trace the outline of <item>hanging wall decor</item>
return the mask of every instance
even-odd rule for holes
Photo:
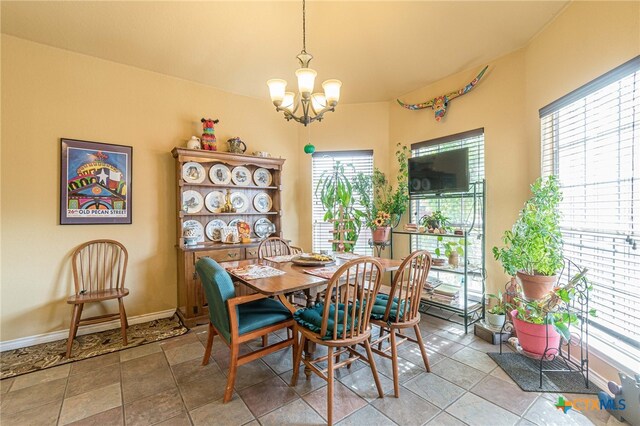
[[[416,104],[408,104],[404,103],[398,99],[398,103],[404,108],[412,110],[418,110],[426,108],[432,108],[435,112],[435,117],[436,121],[441,121],[444,116],[445,116],[448,105],[450,101],[471,91],[480,80],[489,66],[486,65],[483,70],[479,73],[477,77],[464,87],[456,91],[451,92],[444,95],[438,96],[430,100]]]
[[[132,147],[102,143],[67,139],[61,139],[60,214],[60,224],[132,224],[131,192],[132,166]]]

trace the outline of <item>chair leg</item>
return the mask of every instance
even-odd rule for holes
[[[232,398],[235,381],[236,377],[238,360],[239,351],[239,347],[236,343],[232,342],[231,347],[231,360],[229,368],[229,373],[226,387],[224,396],[223,403],[229,402]]]
[[[379,339],[382,338],[385,331],[386,330],[382,327],[380,327],[379,338]],[[381,339],[378,344],[378,350],[382,350],[382,346],[383,342]]]
[[[421,352],[425,367],[427,372],[431,372],[430,366],[426,350],[424,346],[419,326],[416,324],[415,326],[414,324],[414,329],[416,336],[416,340],[417,340],[420,347]]]
[[[124,308],[124,304],[122,298],[118,298],[121,326],[121,331],[123,342],[123,346],[127,346],[128,342],[127,341],[127,333],[126,335],[127,324],[126,313]]]
[[[201,365],[203,366],[208,365],[210,359],[214,337],[216,333],[211,322],[209,322],[208,330],[208,334],[207,345],[206,345],[204,357]]]
[[[328,385],[327,390],[327,422],[329,426],[332,425],[333,410],[334,378],[334,359],[333,352],[334,348],[330,345],[328,348],[327,363],[328,361],[327,374],[327,381]]]
[[[375,363],[369,340],[365,340],[364,342],[367,355],[374,379],[378,393],[380,398],[384,398],[384,395],[379,379]]]
[[[264,347],[268,346],[268,335],[266,334],[262,336],[262,346]]]
[[[76,335],[77,330],[80,316],[81,306],[83,305],[74,304],[73,307],[72,319],[71,320],[68,340],[67,345],[66,357],[70,359],[73,342]]]
[[[306,340],[303,334],[299,340],[295,335],[296,332],[294,327],[294,338],[295,336],[294,345],[294,353],[295,351],[293,366],[293,373],[291,381],[290,386],[296,386],[298,378],[299,370],[302,358],[302,354]]]
[[[393,373],[394,389],[394,394],[396,398],[399,398],[399,387],[398,360],[397,349],[396,334],[396,330],[392,328],[389,331],[390,335],[390,339],[392,362]]]

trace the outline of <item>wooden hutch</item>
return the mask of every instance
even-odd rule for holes
[[[259,240],[254,231],[254,223],[261,218],[266,218],[274,224],[276,231],[274,235],[282,237],[281,222],[282,211],[281,206],[281,194],[282,186],[281,175],[284,159],[269,158],[223,152],[174,148],[172,154],[175,159],[176,195],[176,241],[178,265],[178,314],[186,326],[192,327],[198,324],[205,324],[209,322],[207,301],[199,278],[195,270],[195,264],[202,257],[209,257],[217,261],[231,261],[256,258]],[[189,220],[199,222],[205,230],[207,225],[213,219],[220,219],[227,223],[237,218],[248,223],[251,227],[251,243],[237,244],[229,244],[213,241],[205,234],[201,240],[194,245],[185,245],[183,234],[184,223]],[[199,192],[204,200],[211,191],[226,192],[227,189],[244,194],[249,201],[248,209],[241,213],[213,213],[204,206],[198,211],[190,213],[184,210],[183,193],[188,190]],[[243,166],[249,170],[251,178],[246,185],[237,185],[232,182],[225,184],[215,184],[210,178],[210,169],[217,164],[224,164],[231,172],[234,167]],[[201,183],[189,182],[183,178],[183,165],[190,162],[200,163],[206,174],[205,178]],[[271,209],[267,212],[260,212],[254,208],[254,197],[263,192],[268,193],[272,201]],[[253,179],[254,171],[259,168],[267,169],[271,173],[272,181],[268,186],[257,186]]]

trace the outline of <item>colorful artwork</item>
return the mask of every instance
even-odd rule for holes
[[[201,121],[203,124],[203,132],[201,140],[203,150],[217,151],[217,146],[215,133],[214,126],[220,121],[217,119],[208,119],[202,118]]]
[[[489,66],[486,65],[485,68],[479,73],[477,77],[464,87],[456,91],[451,92],[444,95],[438,96],[430,100],[416,104],[406,104],[398,99],[397,102],[404,108],[412,110],[418,110],[426,108],[432,108],[435,113],[435,118],[438,122],[442,120],[446,113],[448,105],[450,101],[471,91],[480,80]]]
[[[132,148],[127,146],[100,143],[66,139],[61,139],[61,183],[60,224],[131,224],[131,182]]]

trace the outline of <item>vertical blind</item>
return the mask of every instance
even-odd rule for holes
[[[324,221],[325,210],[316,191],[317,186],[323,173],[333,171],[335,163],[339,162],[345,166],[344,171],[348,179],[353,183],[356,175],[361,172],[368,176],[373,176],[373,150],[353,150],[351,151],[337,151],[315,152],[312,157],[312,205],[313,251],[318,252],[322,250],[332,251],[332,245],[329,241],[332,236],[333,224]],[[361,254],[372,255],[372,249],[368,243],[372,233],[368,228],[363,226],[353,252]],[[356,196],[356,208],[362,207]]]
[[[590,305],[597,310],[597,317],[592,319],[592,324],[609,335],[640,349],[640,168],[640,56],[628,62],[540,110],[542,155],[542,176],[557,175],[563,192],[561,228],[564,244],[564,255],[577,264],[589,269],[588,278],[593,287],[590,293]]]
[[[439,197],[417,198],[411,200],[411,222],[418,223],[421,217],[438,210],[451,220],[451,225],[457,227],[468,228],[474,223],[474,228],[469,236],[468,259],[471,269],[482,269],[482,231],[483,212],[481,208],[476,208],[474,218],[474,200],[470,197],[466,197],[461,194],[459,198],[454,194],[449,193],[447,197]],[[473,130],[411,145],[413,157],[464,148],[469,148],[469,178],[471,183],[483,181],[485,177],[484,160],[484,128]],[[433,253],[439,242],[434,238],[412,238],[411,250],[426,249]],[[468,282],[470,291],[481,291],[482,287],[481,279]],[[454,278],[452,274],[443,274],[437,278]],[[482,207],[482,202],[479,202],[477,207]]]

